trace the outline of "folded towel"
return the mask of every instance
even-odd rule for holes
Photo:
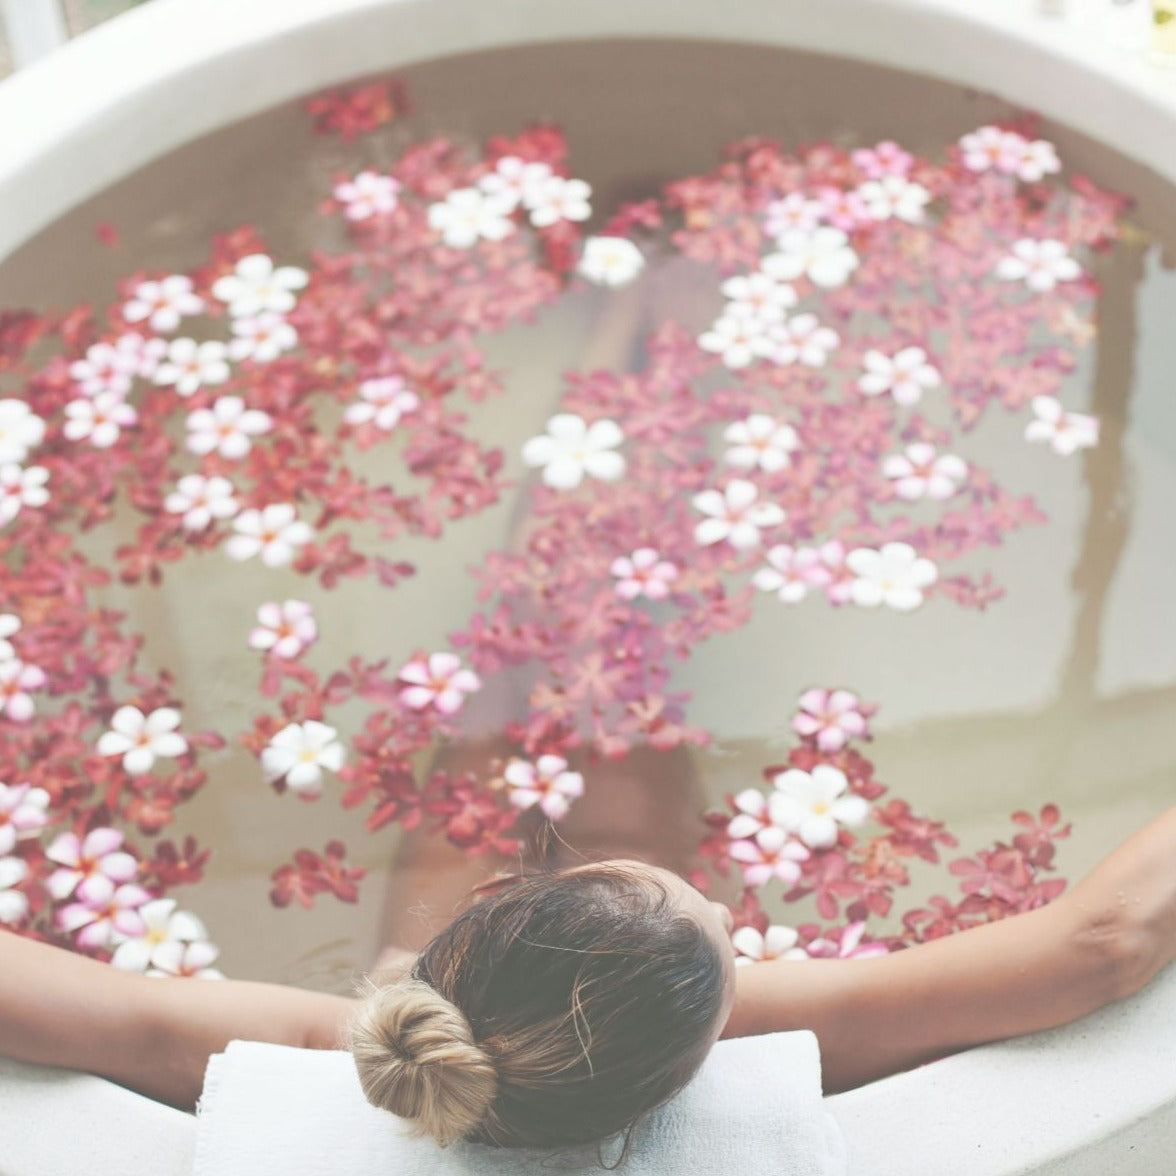
[[[405,1138],[403,1120],[371,1106],[363,1096],[351,1054],[232,1040],[224,1053],[211,1057],[198,1110],[195,1176],[545,1176],[551,1172],[600,1171],[595,1145],[558,1150],[501,1149],[460,1141],[443,1150],[433,1140]],[[845,1148],[838,1126],[822,1105],[818,1044],[812,1032],[800,1031],[719,1041],[690,1084],[672,1100],[643,1119],[633,1133],[631,1152],[619,1171],[629,1176],[702,1176],[760,1171],[789,1176],[845,1176]],[[624,1142],[619,1134],[601,1149],[605,1164],[615,1165]]]

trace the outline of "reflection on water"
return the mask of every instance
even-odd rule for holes
[[[123,489],[109,520],[70,538],[95,566],[128,573],[134,548],[161,550],[162,586],[113,579],[92,594],[145,638],[140,673],[175,675],[169,692],[111,675],[91,745],[129,696],[182,702],[182,732],[217,732],[227,743],[198,749],[208,780],[153,829],[173,801],[132,778],[137,830],[215,848],[199,886],[173,895],[206,922],[228,974],[339,987],[386,942],[419,947],[479,880],[517,858],[567,864],[584,855],[638,856],[711,881],[718,896],[738,905],[740,869],[719,880],[710,869],[724,826],[702,816],[788,767],[798,698],[813,687],[848,689],[872,705],[872,740],[831,749],[859,796],[879,786],[961,838],[947,860],[1013,837],[1007,814],[1056,802],[1076,834],[1057,848],[1061,873],[1071,878],[1169,799],[1171,757],[1162,736],[1176,669],[1168,583],[1176,421],[1161,388],[1171,365],[1172,276],[1151,244],[1176,204],[1154,177],[1060,127],[1039,126],[1068,169],[1137,199],[1118,244],[1083,257],[1099,282],[1095,337],[1087,292],[1015,300],[982,284],[985,233],[1097,240],[1098,195],[1072,189],[1063,205],[1016,204],[997,182],[974,208],[942,177],[949,144],[1011,112],[993,98],[833,59],[723,46],[619,43],[502,52],[420,66],[401,75],[414,109],[351,140],[316,133],[300,104],[276,110],[182,149],[78,210],[0,267],[0,306],[118,305],[141,278],[194,273],[207,306],[162,335],[241,341],[232,300],[207,293],[251,252],[312,275],[290,291],[299,348],[237,361],[223,386],[213,370],[187,405],[167,385],[137,384],[138,435],[171,439],[135,452],[136,469],[158,472],[155,491]],[[738,165],[746,191],[861,183],[836,160],[890,137],[900,141],[933,191],[927,215],[959,225],[956,289],[943,254],[898,216],[850,277],[824,285],[801,273],[799,307],[840,335],[821,357],[781,360],[782,345],[820,349],[816,337],[777,339],[772,357],[697,346],[731,301],[706,249],[722,247],[738,273],[773,249],[745,208],[722,204]],[[327,199],[343,179],[400,166],[402,207],[438,202],[475,172],[445,147],[412,148],[442,135],[477,150],[495,135],[517,135],[539,116],[563,128],[570,174],[592,183],[592,221],[558,220],[539,254],[527,232],[423,261],[424,219],[391,233],[347,218]],[[303,562],[226,559],[227,520],[187,546],[146,521],[179,477],[199,469],[253,484],[249,507],[289,501],[324,535]],[[816,551],[841,534],[848,548],[909,541],[940,565],[921,608],[854,606],[843,560],[780,555],[773,570],[808,593],[794,604],[752,586],[772,546]],[[619,422],[626,471],[563,490],[521,459],[557,411]],[[610,215],[690,175],[710,178],[676,189],[662,228],[634,216],[606,231],[640,241],[648,263],[637,281],[616,287],[551,279],[576,263],[580,230],[601,234]],[[266,784],[258,761],[284,725],[320,718],[338,732],[351,772],[287,773],[281,795]],[[234,393],[277,423],[255,434],[247,459],[222,451],[200,462],[185,447],[191,411]],[[788,516],[754,548],[698,537],[701,520],[729,521],[731,502],[696,504],[738,472]],[[941,375],[912,403],[859,391],[863,355],[922,341]],[[964,458],[969,476],[909,502],[867,471],[921,443]],[[318,632],[279,675],[248,640],[263,602],[309,602]],[[1023,439],[1034,393],[1099,419],[1099,445],[1067,458]],[[583,791],[552,830],[537,807],[493,833],[520,770],[582,777]],[[879,849],[869,868],[911,870],[911,893],[868,919],[871,935],[901,934],[899,915],[956,882],[912,853],[889,862]],[[456,649],[483,681],[445,715],[430,653]],[[828,140],[795,172],[754,151],[715,173],[723,148],[750,135],[776,136],[790,152]],[[760,894],[772,922],[845,924],[812,904],[780,905],[781,876]],[[670,564],[664,597],[641,578],[628,601],[617,592],[645,547]],[[402,378],[415,397],[376,424],[395,389],[369,389],[371,410],[354,414],[362,379]],[[26,636],[56,607],[22,583],[19,610]],[[61,367],[36,392],[59,416],[73,393]],[[794,427],[795,444],[750,424],[733,440],[724,431],[759,414]],[[413,708],[401,670],[416,660],[433,699]],[[100,485],[103,456],[92,447],[71,467]],[[33,774],[32,741],[4,769],[10,782]],[[38,723],[66,715],[64,693],[39,699]],[[62,815],[71,801],[64,756],[52,789]],[[728,449],[758,443],[753,466],[726,465]],[[82,763],[116,790],[117,766],[94,757]],[[285,765],[316,763],[300,730]],[[331,463],[337,437],[347,438],[345,479]],[[61,496],[70,475],[59,462],[49,488]],[[44,453],[78,454],[54,434]],[[78,326],[70,359],[94,341]],[[8,550],[14,585],[26,554]],[[20,390],[0,367],[0,396]]]

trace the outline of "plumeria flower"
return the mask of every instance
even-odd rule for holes
[[[88,348],[84,359],[73,361],[69,367],[69,373],[84,394],[90,397],[109,392],[123,397],[129,392],[136,375],[140,374],[140,356],[123,344],[123,340],[141,337],[126,335],[115,344],[104,342],[95,343]]]
[[[229,378],[230,369],[226,359],[228,352],[225,344],[218,341],[198,342],[190,338],[180,338],[172,341],[168,349],[166,362],[160,364],[154,375],[154,382],[158,385],[174,385],[178,394],[185,397],[193,395],[200,387],[224,383]]]
[[[994,169],[1007,173],[1015,172],[1024,152],[1025,140],[1021,135],[988,125],[964,136],[959,140],[964,166],[970,170],[978,173]]]
[[[807,947],[807,953],[810,958],[869,958],[890,953],[885,943],[874,941],[865,944],[861,943],[865,928],[865,922],[858,921],[850,924],[841,932],[837,940],[822,938],[811,941]]]
[[[851,155],[852,162],[871,179],[880,179],[887,176],[905,176],[913,163],[913,156],[891,140],[884,140],[874,147],[854,150]]]
[[[228,352],[233,360],[251,359],[255,362],[269,362],[298,344],[297,330],[281,315],[267,310],[255,316],[241,316],[233,320],[231,329],[237,337],[229,343]]]
[[[790,769],[775,776],[772,781],[778,797],[778,811],[786,828],[795,833],[805,845],[813,849],[826,849],[837,843],[839,826],[856,826],[864,823],[869,811],[868,801],[858,795],[846,795],[849,783],[844,771],[827,764],[817,764],[810,773],[797,769]]]
[[[287,788],[309,799],[320,795],[323,769],[339,772],[346,756],[343,746],[337,739],[337,729],[317,721],[310,720],[300,723],[291,723],[276,733],[262,753],[262,766],[268,781],[273,782],[285,777]]]
[[[19,858],[0,856],[0,923],[15,924],[24,918],[28,910],[28,899],[23,893],[14,888],[28,876],[28,867],[26,862]]]
[[[627,601],[643,595],[649,599],[662,600],[668,596],[671,584],[680,576],[679,568],[674,563],[662,560],[655,548],[643,547],[633,551],[630,556],[615,558],[610,566],[611,574],[618,579],[616,594]]]
[[[931,198],[930,192],[924,187],[897,175],[889,175],[879,180],[870,180],[859,187],[858,193],[864,202],[871,218],[880,221],[895,218],[914,224],[924,223],[924,208]]]
[[[361,401],[347,407],[344,413],[344,420],[350,424],[361,424],[370,421],[382,430],[389,431],[397,425],[404,414],[415,411],[420,405],[419,396],[407,389],[402,378],[398,376],[390,376],[362,381],[358,390]]]
[[[739,369],[748,366],[759,355],[764,355],[768,322],[757,314],[741,309],[734,309],[729,305],[727,311],[714,321],[710,329],[698,337],[699,346],[705,351],[720,355],[724,364],[730,369]]]
[[[265,310],[283,314],[293,309],[296,299],[292,291],[305,287],[308,280],[307,271],[289,266],[275,268],[271,258],[263,254],[252,254],[238,260],[233,274],[217,279],[211,291],[220,301],[228,303],[229,312],[232,317],[255,315]]]
[[[867,209],[865,202],[856,190],[845,190],[832,186],[825,186],[818,190],[818,196],[823,208],[822,217],[834,227],[848,232],[872,219]]]
[[[206,478],[200,474],[182,476],[177,485],[177,490],[168,495],[163,505],[168,512],[184,515],[182,521],[185,528],[195,531],[204,530],[214,518],[225,519],[233,517],[240,509],[232,484],[228,479],[218,476]]]
[[[134,937],[143,935],[145,925],[137,910],[152,897],[146,890],[137,884],[127,883],[113,890],[105,899],[73,903],[59,909],[56,918],[58,928],[70,934],[77,932],[76,945],[87,949],[111,947],[118,936]]]
[[[590,200],[591,186],[583,180],[552,176],[533,187],[529,197],[531,223],[536,227],[548,227],[562,220],[585,221],[591,214]]]
[[[779,959],[809,959],[808,952],[796,946],[799,938],[797,930],[781,925],[770,925],[765,935],[750,926],[740,927],[731,937],[731,941],[737,952],[735,964],[745,965]]]
[[[786,320],[771,327],[769,331],[770,349],[768,353],[774,362],[783,365],[799,362],[807,366],[816,367],[824,366],[831,351],[839,345],[840,337],[833,329],[821,326],[815,314],[806,313]]]
[[[757,503],[758,491],[754,484],[742,479],[732,479],[723,490],[707,490],[694,495],[693,502],[695,508],[709,517],[696,525],[695,540],[704,547],[725,540],[738,550],[746,550],[757,546],[761,543],[760,529],[780,524],[786,519],[785,511],[773,503]]]
[[[966,479],[969,468],[961,458],[953,454],[938,455],[934,447],[925,443],[916,443],[907,447],[904,455],[892,455],[885,458],[882,465],[883,475],[894,481],[896,495],[907,500],[915,500],[925,497],[940,500],[953,496]]]
[[[14,463],[0,464],[0,527],[15,519],[24,506],[40,507],[46,504],[50,498],[45,485],[49,478],[49,469],[39,466],[22,467]]]
[[[898,405],[911,406],[920,400],[925,389],[939,386],[941,379],[938,370],[927,362],[927,354],[922,348],[912,346],[901,350],[891,357],[876,349],[868,350],[864,358],[866,374],[859,379],[858,386],[864,395],[873,396],[890,393]]]
[[[15,722],[26,722],[32,718],[35,712],[35,704],[29,692],[43,688],[47,680],[45,673],[39,667],[26,664],[18,659],[14,658],[0,662],[0,712]]]
[[[1046,140],[1038,140],[1031,142],[1022,139],[1021,149],[1013,171],[1024,182],[1036,182],[1041,180],[1045,174],[1060,172],[1061,166],[1055,146]]]
[[[859,548],[849,552],[845,562],[857,577],[852,586],[852,600],[860,606],[875,607],[883,603],[899,611],[910,611],[919,607],[923,602],[923,589],[936,581],[939,572],[932,561],[918,556],[913,547],[905,543],[893,542],[884,545],[881,549]]]
[[[215,450],[224,458],[237,459],[244,457],[252,447],[251,438],[268,432],[272,427],[272,418],[262,410],[246,409],[244,402],[239,396],[222,396],[217,399],[211,409],[198,409],[188,415],[186,426],[189,434],[186,444],[189,451],[202,456]]]
[[[824,212],[824,206],[820,201],[811,199],[801,192],[794,192],[781,199],[769,203],[765,211],[765,231],[768,236],[775,238],[786,232],[796,230],[808,233],[818,227]]]
[[[754,839],[762,830],[773,827],[783,828],[782,823],[776,819],[776,815],[773,811],[775,804],[774,795],[766,795],[754,787],[742,791],[733,798],[737,813],[727,825],[727,836],[733,840]]]
[[[821,226],[810,232],[791,230],[782,234],[777,241],[779,251],[764,258],[760,265],[763,271],[777,280],[789,282],[806,275],[818,286],[828,288],[842,286],[859,264],[859,257],[848,244],[848,237],[843,230],[827,226]]]
[[[24,401],[10,398],[0,400],[0,463],[24,463],[30,449],[42,442],[45,430],[45,422],[32,413]]]
[[[823,585],[830,603],[840,606],[850,602],[853,598],[853,586],[856,581],[856,575],[846,564],[846,549],[840,541],[835,539],[822,544],[818,549],[821,563],[828,573],[828,579]]]
[[[1036,419],[1027,426],[1025,436],[1028,441],[1047,441],[1055,453],[1068,457],[1081,448],[1091,448],[1097,445],[1100,425],[1097,418],[1083,414],[1067,412],[1056,398],[1044,396],[1033,397],[1032,406]]]
[[[724,438],[731,446],[724,455],[726,463],[739,469],[750,470],[758,468],[766,472],[776,472],[787,467],[791,462],[790,454],[799,448],[800,442],[795,430],[791,426],[780,423],[766,414],[752,414],[744,420],[733,423],[724,430]]]
[[[150,771],[157,757],[172,758],[185,754],[189,748],[186,739],[176,731],[181,719],[179,710],[168,707],[159,708],[146,715],[136,707],[127,705],[119,708],[111,719],[111,730],[102,735],[97,746],[98,753],[105,756],[122,756],[123,768],[132,776],[142,775]]]
[[[853,738],[869,738],[867,720],[857,695],[845,690],[818,689],[807,690],[799,699],[800,712],[791,720],[791,729],[807,739],[815,736],[818,749],[830,753],[839,751]]]
[[[230,558],[241,561],[260,555],[262,563],[269,567],[283,566],[292,562],[297,548],[309,542],[313,536],[312,527],[296,518],[296,508],[292,503],[269,504],[261,510],[251,509],[244,511],[234,519],[233,527],[238,532],[227,541],[226,551]]]
[[[789,545],[778,545],[771,548],[766,555],[768,566],[758,570],[753,577],[753,585],[761,591],[774,592],[783,603],[797,603],[804,599],[810,588],[827,586],[832,580],[832,575],[822,560],[818,548],[794,548]]]
[[[522,460],[531,468],[542,467],[544,484],[557,489],[573,489],[581,483],[585,474],[603,481],[616,481],[624,475],[625,459],[614,450],[624,441],[623,432],[614,421],[607,419],[598,420],[589,426],[583,418],[574,414],[558,414],[547,421],[547,434],[529,439],[522,449]]]
[[[1068,255],[1065,243],[1055,239],[1036,240],[1023,237],[1012,245],[1013,256],[1003,258],[998,264],[994,275],[1003,280],[1023,280],[1028,287],[1035,292],[1047,292],[1053,290],[1058,282],[1076,280],[1082,273],[1079,263]]]
[[[0,613],[0,662],[6,661],[16,657],[16,651],[8,639],[21,629],[21,621],[15,614],[7,613]]]
[[[726,279],[720,286],[721,293],[731,301],[726,313],[738,318],[757,318],[767,323],[778,322],[784,319],[786,310],[796,305],[798,298],[792,286],[778,281],[764,273],[758,272]]]
[[[142,973],[151,967],[161,968],[156,956],[165,961],[169,958],[166,948],[207,939],[208,934],[203,923],[189,912],[176,910],[177,900],[168,898],[149,900],[137,909],[144,926],[144,933],[139,937],[123,939],[116,948],[110,962],[116,967],[124,970]]]
[[[12,853],[18,839],[33,837],[47,824],[48,792],[42,788],[34,787],[27,783],[9,786],[0,781],[0,855]]]
[[[136,410],[124,401],[118,393],[105,392],[88,399],[82,399],[69,402],[64,408],[67,419],[62,431],[68,439],[76,441],[88,439],[95,448],[110,448],[118,439],[122,429],[135,424],[138,419]]]
[[[144,336],[134,332],[127,332],[116,339],[115,348],[125,359],[133,374],[149,379],[153,377],[160,363],[167,354],[169,345],[165,339]]]
[[[223,972],[209,966],[219,957],[219,948],[210,942],[203,940],[189,943],[171,942],[160,944],[153,953],[153,961],[156,966],[148,968],[145,974],[149,977],[195,978],[209,980],[225,979]]]
[[[478,188],[487,195],[503,202],[512,210],[522,204],[528,208],[535,208],[545,183],[554,176],[551,167],[543,162],[527,162],[518,157],[504,156],[497,161],[495,171],[482,176],[478,181]]]
[[[316,640],[318,631],[311,604],[302,601],[288,600],[280,604],[269,602],[260,605],[257,614],[260,624],[250,632],[248,641],[250,648],[268,651],[274,656],[286,659],[297,657]]]
[[[520,759],[513,759],[502,774],[509,789],[509,803],[516,808],[527,809],[537,804],[551,821],[563,818],[569,810],[571,801],[583,795],[584,787],[583,775],[568,769],[567,759],[549,754],[539,756],[535,763]]]
[[[470,248],[481,239],[500,241],[514,232],[516,227],[508,217],[514,206],[504,197],[487,195],[475,187],[452,190],[443,201],[430,206],[428,210],[428,223],[431,228],[441,233],[445,244],[452,248]]]
[[[578,272],[592,282],[613,287],[624,285],[636,278],[646,264],[639,248],[631,241],[625,238],[606,236],[598,236],[585,239]]]
[[[439,652],[428,655],[427,659],[414,659],[399,672],[398,681],[406,685],[400,694],[401,701],[411,709],[420,710],[432,706],[445,715],[455,714],[464,704],[465,696],[480,689],[483,682],[475,672],[462,667],[458,656],[449,652]]]
[[[78,898],[84,901],[88,895],[97,901],[109,896],[117,886],[131,881],[138,872],[138,863],[132,855],[121,849],[125,835],[112,828],[104,827],[91,830],[83,840],[71,832],[59,834],[45,850],[46,857],[60,866],[47,879],[46,886],[51,896],[59,902],[78,891]]]
[[[156,281],[148,281],[137,285],[133,298],[123,307],[123,316],[127,322],[134,323],[146,320],[152,330],[163,332],[173,331],[177,328],[182,316],[199,314],[204,308],[204,300],[194,293],[191,279],[183,275],[171,275]]]
[[[800,879],[800,862],[808,860],[812,853],[801,843],[793,838],[781,827],[773,825],[762,830],[750,839],[734,841],[729,848],[729,856],[741,864],[745,885],[759,888],[775,877],[789,887]]]
[[[344,206],[344,216],[353,221],[368,219],[378,214],[390,212],[396,208],[401,185],[395,178],[365,170],[350,179],[335,186],[333,194]]]

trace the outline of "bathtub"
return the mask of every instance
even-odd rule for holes
[[[1037,16],[1030,0],[740,0],[734,4],[688,6],[681,0],[596,0],[591,5],[559,0],[165,0],[104,26],[0,86],[0,259],[77,204],[179,144],[305,92],[424,59],[527,42],[610,36],[709,38],[786,46],[870,61],[991,91],[1105,142],[1176,184],[1176,76],[1133,63],[1085,26]],[[827,1100],[848,1138],[852,1176],[1045,1173],[1156,1173],[1169,1169],[1176,1119],[1176,969],[1145,993],[1062,1030],[979,1049]],[[58,1176],[81,1168],[92,1174],[190,1172],[196,1120],[97,1079],[0,1061],[0,1169],[8,1176]]]

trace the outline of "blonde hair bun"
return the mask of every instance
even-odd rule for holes
[[[460,1009],[423,981],[406,976],[383,985],[367,982],[369,989],[350,1026],[350,1046],[364,1093],[370,1103],[414,1123],[411,1137],[432,1136],[443,1148],[480,1124],[495,1100],[499,1077],[493,1060],[475,1040],[470,1023]]]

